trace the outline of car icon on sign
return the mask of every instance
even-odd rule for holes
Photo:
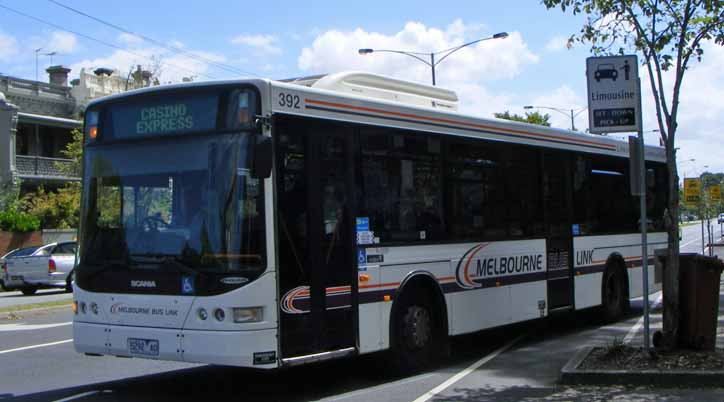
[[[614,65],[609,63],[605,63],[597,66],[594,76],[597,82],[600,82],[601,79],[611,79],[612,81],[616,81],[618,73]]]

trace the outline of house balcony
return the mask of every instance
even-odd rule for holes
[[[72,166],[73,161],[68,159],[23,155],[16,155],[16,167],[17,177],[21,179],[35,181],[80,181],[80,172],[73,171],[71,174],[67,173],[68,169]]]

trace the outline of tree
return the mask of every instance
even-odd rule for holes
[[[685,73],[693,61],[701,61],[704,51],[702,41],[712,41],[720,46],[724,41],[724,2],[716,0],[541,0],[547,8],[559,8],[564,12],[570,9],[574,15],[584,13],[589,15],[579,34],[570,37],[569,46],[576,42],[590,44],[593,54],[605,54],[634,52],[642,55],[654,101],[659,132],[666,149],[669,191],[668,207],[665,213],[669,239],[667,268],[664,272],[664,311],[662,347],[666,349],[675,348],[678,336],[679,308],[679,259],[678,218],[679,198],[675,143],[680,94]]]
[[[55,191],[46,191],[42,186],[35,192],[26,194],[21,201],[22,209],[39,220],[41,228],[56,228],[65,229],[78,227],[80,211],[81,186],[79,182],[70,182]],[[81,174],[83,146],[83,134],[81,130],[72,130],[72,139],[61,152],[64,157],[71,160],[71,163],[58,163],[57,168],[68,176],[77,176]]]
[[[549,121],[551,115],[547,114],[542,114],[538,112],[526,112],[524,117],[517,114],[510,114],[510,112],[506,110],[505,112],[501,113],[493,113],[496,118],[528,123],[545,126],[549,127],[551,125]]]

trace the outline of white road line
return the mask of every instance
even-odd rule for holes
[[[319,402],[330,402],[337,401],[358,396],[365,394],[370,392],[379,391],[383,389],[404,385],[422,380],[436,375],[436,373],[430,373],[426,374],[417,376],[411,378],[373,387],[336,396],[330,399],[323,399]]]
[[[689,245],[689,244],[693,244],[695,242],[700,242],[703,240],[701,239],[695,239],[693,240],[683,244],[680,244],[680,249]]]
[[[627,344],[629,344],[632,340],[636,334],[643,325],[644,317],[642,316],[633,327],[632,326],[625,337],[624,336],[623,342]]]
[[[449,379],[416,399],[412,402],[425,402],[446,389],[450,386],[488,362],[507,350],[524,337],[522,335],[517,337],[491,353],[477,361]]]
[[[88,396],[95,395],[99,393],[101,393],[101,391],[97,390],[93,391],[90,391],[71,396],[53,401],[54,402],[65,402],[80,399]]]
[[[6,324],[0,324],[0,332],[15,331],[20,331],[33,330],[53,328],[58,327],[72,325],[72,322],[62,322],[64,323],[42,324],[26,324],[22,323]]]
[[[34,345],[23,347],[0,351],[0,354],[4,354],[14,352],[32,349],[51,346],[68,343],[73,341],[73,339],[69,339],[65,340],[42,344]]]

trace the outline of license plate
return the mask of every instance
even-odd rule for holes
[[[150,339],[128,338],[128,342],[129,352],[132,354],[136,354],[150,356],[159,356],[159,341]]]
[[[21,281],[23,280],[23,276],[11,276],[10,279],[12,280]]]

